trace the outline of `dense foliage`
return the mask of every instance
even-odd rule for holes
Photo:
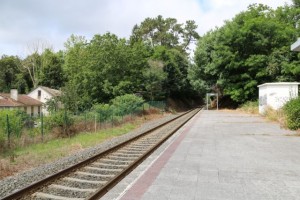
[[[21,130],[26,121],[27,117],[25,113],[19,110],[0,110],[0,146],[7,137],[12,137],[14,136],[19,137],[21,133]]]
[[[290,45],[295,42],[300,30],[300,13],[299,0],[293,0],[293,4],[279,7],[275,10],[263,5],[250,5],[247,10],[236,15],[232,20],[226,21],[224,26],[212,30],[200,37],[196,31],[197,27],[194,21],[189,20],[184,23],[178,23],[176,19],[159,16],[152,18],[148,18],[133,27],[132,34],[128,40],[111,33],[100,35],[96,33],[90,41],[82,36],[71,35],[65,44],[65,50],[56,52],[38,43],[34,46],[32,53],[23,59],[16,56],[9,56],[3,55],[0,60],[0,92],[8,92],[12,88],[16,88],[22,93],[28,92],[38,85],[42,85],[63,90],[63,95],[60,100],[68,111],[75,112],[90,109],[96,104],[108,103],[114,98],[128,94],[135,94],[140,95],[146,100],[161,100],[171,97],[180,97],[197,96],[214,91],[238,104],[251,100],[257,100],[257,85],[267,82],[280,81],[300,81],[300,53],[290,52]],[[193,62],[189,59],[189,45],[198,40]],[[55,101],[48,104],[55,105]],[[55,110],[55,106],[50,107]]]
[[[283,108],[285,116],[286,116],[286,124],[289,129],[295,130],[300,129],[300,97],[291,100],[286,103]]]
[[[110,117],[115,116],[125,116],[136,112],[140,110],[144,102],[143,98],[137,96],[132,94],[127,94],[125,95],[119,96],[111,100],[110,103],[104,104],[95,104],[92,109],[91,112],[96,112],[94,113],[100,114],[100,120],[103,121],[108,120]]]
[[[300,66],[299,53],[291,52],[290,45],[295,42],[299,32],[299,19],[300,9],[294,6],[288,6],[280,7],[275,10],[263,5],[250,5],[248,10],[240,13],[231,20],[226,22],[224,26],[211,31],[207,33],[199,40],[195,54],[195,64],[189,69],[189,77],[194,88],[200,91],[214,90],[222,95],[228,95],[234,102],[241,103],[248,101],[257,99],[258,90],[257,85],[267,82],[280,81],[300,81]]]
[[[197,26],[194,21],[187,21],[185,25],[177,23],[176,19],[159,16],[155,18],[148,18],[139,25],[137,25],[133,28],[132,35],[129,40],[119,37],[112,33],[108,33],[101,35],[96,35],[89,41],[82,36],[77,36],[73,35],[65,42],[65,51],[54,52],[41,43],[37,43],[33,45],[32,53],[24,59],[12,56],[3,56],[0,62],[0,68],[4,73],[0,75],[0,92],[8,92],[12,88],[17,88],[20,92],[24,93],[39,85],[62,90],[63,96],[57,100],[61,101],[66,109],[72,112],[89,109],[95,104],[103,103],[107,103],[116,97],[128,94],[137,94],[142,96],[147,100],[161,100],[169,97],[181,95],[190,95],[194,92],[187,78],[187,71],[189,64],[188,54],[187,51],[190,44],[199,37],[196,31]],[[56,110],[55,102],[47,102],[52,110]]]

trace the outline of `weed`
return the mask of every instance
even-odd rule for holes
[[[258,111],[258,101],[249,101],[245,103],[238,108],[238,110],[248,113],[252,114],[256,114],[260,113]]]

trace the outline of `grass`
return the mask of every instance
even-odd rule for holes
[[[127,133],[136,128],[146,121],[143,117],[135,118],[134,122],[129,122],[119,126],[112,128],[107,129],[103,129],[97,132],[84,132],[76,135],[70,138],[57,138],[44,143],[33,144],[25,147],[16,148],[13,152],[0,154],[0,179],[28,169],[36,167],[40,165],[45,164],[58,159],[69,155],[79,151],[86,148],[94,146],[104,141]],[[162,115],[156,114],[152,114],[147,116],[148,119],[153,119],[162,117]]]
[[[79,149],[83,149],[100,143],[108,139],[127,133],[137,127],[137,124],[126,124],[122,126],[112,129],[101,130],[101,131],[94,133],[82,133],[70,138],[66,138],[56,139],[49,141],[45,143],[36,144],[29,146],[25,148],[18,148],[14,151],[16,156],[20,156],[34,154],[38,154],[40,158],[41,158],[45,161],[50,161],[54,159],[68,155],[73,152]]]
[[[249,101],[245,103],[238,108],[238,110],[244,112],[252,114],[259,114],[258,105],[258,101]]]
[[[285,117],[285,116],[282,110],[281,109],[277,110],[272,109],[271,107],[267,107],[263,115],[267,120],[271,121],[278,122],[281,126],[282,127],[286,128]],[[238,110],[246,113],[253,114],[259,114],[258,105],[258,101],[254,101],[254,102],[249,101],[239,107]]]
[[[283,111],[281,109],[277,110],[272,109],[271,107],[267,107],[265,110],[264,116],[269,120],[272,121],[279,122],[282,126],[286,128],[285,123],[285,117]]]

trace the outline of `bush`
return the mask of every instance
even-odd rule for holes
[[[248,113],[254,114],[258,114],[258,110],[259,106],[258,101],[249,101],[245,103],[240,106],[239,110],[241,110]]]
[[[300,129],[300,97],[297,98],[293,99],[292,99],[285,104],[283,108],[284,113],[286,116],[286,124],[289,129],[295,130]]]
[[[0,130],[1,134],[0,135],[4,135],[7,134],[7,116],[8,116],[10,132],[12,135],[20,137],[19,136],[21,135],[21,131],[23,126],[23,124],[26,119],[27,118],[23,117],[27,115],[22,111],[18,110],[0,110]]]
[[[67,112],[62,110],[57,112],[56,112],[46,117],[45,117],[44,121],[45,119],[46,128],[50,130],[51,129],[56,127],[60,127],[61,129],[61,133],[68,135],[69,134],[69,130],[70,126],[74,124],[74,119],[73,115],[71,115]]]
[[[119,96],[117,97],[112,100],[111,100],[110,104],[97,104],[93,106],[92,113],[99,115],[101,121],[109,120],[113,115],[115,119],[115,117],[118,116],[124,116],[133,113],[142,109],[142,106],[144,102],[143,98],[130,94],[125,94],[127,95]]]
[[[133,112],[135,112],[141,109],[141,107],[144,102],[143,98],[137,96],[132,94],[125,94],[127,95],[119,96],[117,97],[112,100],[111,101],[114,113],[114,114],[119,115],[124,115],[129,114]]]
[[[107,104],[95,104],[93,107],[93,111],[97,113],[98,115],[99,113],[100,121],[104,121],[109,119],[112,113],[112,109],[113,109],[111,105]]]

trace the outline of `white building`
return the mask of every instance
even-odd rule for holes
[[[27,114],[32,116],[36,116],[40,115],[41,110],[42,106],[42,102],[40,102],[40,101],[23,94],[18,94],[18,90],[14,89],[13,89],[9,92],[11,93],[0,93],[0,110],[3,109],[15,109],[24,110]]]
[[[294,43],[291,45],[291,51],[300,51],[300,38],[298,38],[298,40]]]
[[[51,99],[58,96],[61,96],[61,91],[42,86],[38,86],[38,87],[31,91],[28,95],[29,96],[32,98],[36,99],[40,101],[44,104],[42,108],[42,110],[43,114],[48,115],[49,113],[46,106],[45,105],[46,102]],[[59,105],[57,106],[61,107],[63,106]]]
[[[266,83],[258,86],[259,88],[259,114],[263,114],[268,106],[275,110],[279,109],[280,108],[288,101],[293,98],[299,97],[298,96],[298,86],[300,83],[296,82],[276,82],[274,83]]]

